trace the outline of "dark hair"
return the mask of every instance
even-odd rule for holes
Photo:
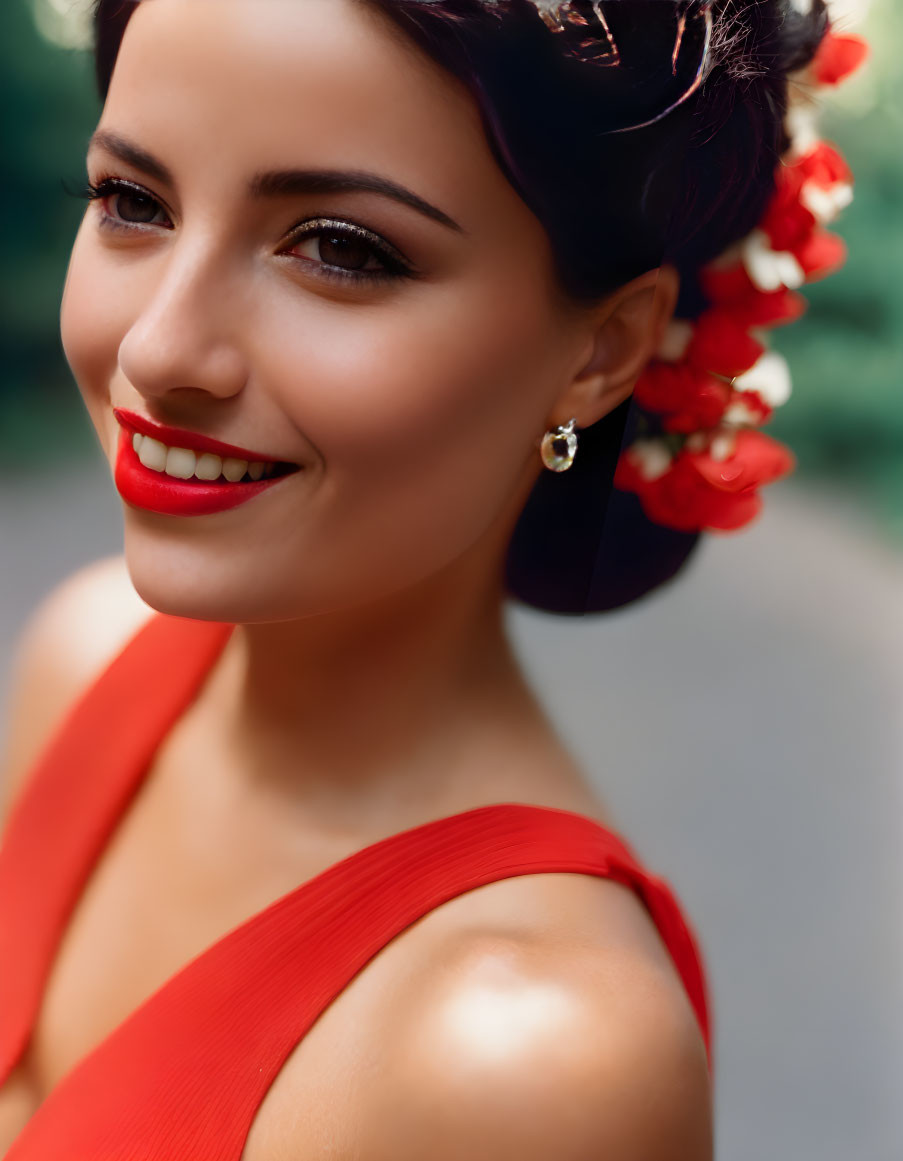
[[[608,68],[571,56],[567,37],[548,28],[531,0],[356,0],[380,12],[433,59],[465,83],[476,98],[497,163],[549,234],[563,291],[579,302],[595,302],[640,274],[668,261],[682,276],[677,316],[694,318],[708,305],[697,280],[700,267],[755,229],[773,192],[775,168],[788,143],[784,127],[788,74],[810,62],[828,26],[824,0],[814,0],[805,15],[789,0],[713,0],[709,63],[702,85],[661,119],[627,132],[612,131],[649,120],[673,102],[676,87],[688,88],[688,77],[672,75],[672,49],[677,12],[700,11],[701,0],[605,0],[604,15],[621,53],[621,67]],[[699,536],[662,527],[647,520],[635,495],[611,487],[620,450],[631,441],[639,413],[631,398],[580,436],[580,450],[572,469],[565,474],[541,473],[514,533],[507,560],[508,591],[523,601],[548,611],[575,613],[612,609],[636,599],[675,576],[698,542]],[[138,0],[95,0],[95,71],[100,95],[105,98],[124,29]],[[590,0],[572,0],[570,10],[591,23],[595,16]]]

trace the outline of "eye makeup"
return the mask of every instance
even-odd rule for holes
[[[345,268],[329,263],[321,263],[332,272],[342,271],[342,276],[365,277],[369,279],[388,280],[394,278],[415,276],[413,269],[401,256],[397,250],[376,234],[344,218],[328,217],[314,217],[303,221],[291,230],[292,250],[301,243],[314,238],[324,239],[340,250],[345,247],[369,250],[382,265],[378,269]],[[283,251],[288,257],[291,251]],[[299,258],[303,262],[309,259]]]
[[[417,276],[415,270],[390,243],[377,234],[343,217],[314,216],[298,223],[289,230],[289,248],[280,250],[280,254],[304,265],[315,277],[348,284],[379,284]],[[66,192],[91,202],[98,201],[103,209],[98,228],[123,233],[142,232],[159,226],[171,230],[172,224],[152,220],[158,212],[167,213],[158,198],[138,184],[122,178],[107,176],[94,183],[89,180],[79,189],[74,190],[64,185]],[[324,242],[333,249],[333,257],[363,257],[366,262],[378,261],[378,266],[345,266],[320,258],[290,254],[302,243],[319,238],[319,250],[323,250]],[[137,216],[129,219],[122,203],[132,202],[132,210]],[[106,203],[116,199],[118,211],[111,213]]]

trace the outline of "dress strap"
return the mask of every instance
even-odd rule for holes
[[[145,776],[159,742],[185,710],[231,634],[234,625],[177,618],[157,613],[134,634],[114,659],[77,699],[42,751],[8,817],[0,846],[0,1086],[26,1048],[61,934],[94,865]]]
[[[343,859],[241,925],[175,975],[65,1077],[38,1110],[7,1155],[7,1161],[56,1161],[63,1155],[86,1161],[184,1161],[188,1157],[239,1161],[254,1116],[287,1057],[328,1004],[389,941],[438,905],[480,885],[519,875],[560,871],[612,878],[638,891],[654,917],[688,990],[708,1046],[708,1021],[701,967],[692,938],[666,885],[646,874],[621,840],[589,817],[563,810],[520,803],[499,803],[436,820],[386,838]]]

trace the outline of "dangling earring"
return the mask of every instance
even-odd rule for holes
[[[542,439],[540,450],[542,461],[545,467],[554,472],[562,472],[570,469],[575,459],[578,442],[578,438],[575,432],[576,419],[572,417],[565,426],[558,426],[546,432]]]

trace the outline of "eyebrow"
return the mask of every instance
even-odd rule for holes
[[[363,171],[325,170],[304,170],[267,171],[254,174],[247,187],[250,196],[259,199],[292,196],[314,193],[367,192],[379,194],[405,204],[427,217],[457,232],[465,232],[459,224],[443,211],[404,187],[386,178]],[[88,148],[101,148],[123,162],[141,170],[149,176],[171,186],[175,184],[170,170],[166,165],[147,151],[117,134],[104,130],[97,130],[91,137]]]

